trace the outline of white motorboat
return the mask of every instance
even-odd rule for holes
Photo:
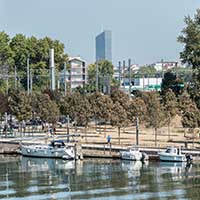
[[[149,158],[147,154],[142,152],[140,152],[140,150],[138,148],[134,147],[130,147],[126,150],[120,151],[121,159],[129,160],[140,161],[148,160]]]
[[[56,158],[73,159],[75,158],[75,154],[74,147],[68,146],[66,146],[64,142],[61,140],[54,140],[56,141],[52,141],[51,144],[47,145],[43,144],[37,145],[25,145],[21,144],[20,147],[20,153],[24,156],[37,157]]]
[[[160,160],[163,161],[178,162],[183,162],[190,161],[192,160],[192,156],[191,155],[187,155],[183,154],[182,155],[181,148],[170,147],[166,147],[168,148],[164,151],[162,151],[158,153],[159,157]]]

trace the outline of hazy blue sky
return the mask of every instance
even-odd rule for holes
[[[11,37],[18,33],[22,33],[28,36],[44,37],[48,36],[59,40],[65,44],[65,52],[71,55],[79,55],[89,63],[95,61],[95,36],[100,33],[103,29],[110,29],[112,32],[112,47],[113,63],[117,64],[119,60],[131,58],[134,63],[143,64],[159,61],[163,58],[166,60],[177,60],[182,47],[177,41],[177,37],[184,25],[183,18],[188,14],[193,16],[197,8],[200,8],[200,0],[0,0],[0,31],[6,31]]]

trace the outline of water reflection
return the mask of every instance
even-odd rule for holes
[[[172,174],[176,174],[182,176],[180,175],[184,173],[184,172],[188,172],[191,171],[192,167],[192,164],[191,163],[183,162],[160,162],[158,166],[159,166],[159,170],[160,174],[168,173]]]
[[[43,159],[39,158],[26,157],[22,156],[21,159],[22,171],[41,171],[39,172],[44,171],[50,170],[52,171],[60,169],[61,170],[70,170],[75,168],[75,162],[76,161],[72,160],[69,161],[60,159],[42,158]]]
[[[148,162],[112,160],[85,160],[78,162],[70,161],[66,161],[59,159],[47,159],[23,157],[0,157],[0,199],[13,200],[18,200],[33,199],[37,200],[42,199],[100,199],[156,199],[196,199],[200,194],[199,188],[200,182],[200,167],[198,164],[188,165],[184,163],[154,162]]]
[[[140,177],[143,169],[148,167],[149,163],[148,161],[140,162],[142,161],[136,161],[122,160],[121,165],[122,163],[122,168],[123,170],[128,172],[128,176],[129,178],[132,177]]]

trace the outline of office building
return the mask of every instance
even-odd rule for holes
[[[112,59],[111,44],[111,31],[107,30],[104,31],[98,35],[97,34],[96,41],[96,61],[105,60],[111,61],[112,63]]]

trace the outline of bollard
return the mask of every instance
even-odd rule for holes
[[[82,161],[83,157],[81,144],[75,144],[74,148],[75,146],[75,160],[81,159]]]

